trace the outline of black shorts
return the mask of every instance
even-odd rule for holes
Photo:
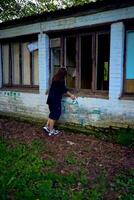
[[[60,118],[61,112],[61,104],[56,105],[58,104],[49,104],[49,109],[50,111],[49,118],[54,120],[58,120]]]

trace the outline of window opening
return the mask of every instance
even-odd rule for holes
[[[76,37],[70,36],[72,37],[66,37],[65,44],[65,59],[64,63],[65,62],[64,66],[67,68],[67,73],[68,71],[66,81],[67,86],[71,88],[75,88],[75,84],[76,72]]]
[[[86,36],[81,36],[81,48],[80,52],[81,58],[81,69],[80,67],[81,75],[81,88],[84,89],[91,89],[92,85],[92,63],[93,65],[92,60],[92,35],[84,35]]]
[[[2,57],[3,61],[2,59],[2,63],[3,67],[2,65],[3,71],[3,84],[9,84],[9,44],[6,44],[2,45]]]
[[[129,31],[127,32],[126,45],[126,67],[125,82],[125,92],[128,93],[134,93],[134,31]]]
[[[39,82],[38,61],[38,50],[35,50],[30,53],[28,47],[29,42],[12,42],[11,44],[9,43],[2,44],[2,70],[3,82],[3,86],[12,87],[10,86],[17,87],[33,87],[38,86]]]
[[[110,42],[110,38],[109,34],[98,34],[97,39],[97,55],[96,53],[97,57],[97,85],[96,89],[99,90],[108,90],[109,88],[109,56]]]
[[[11,45],[12,51],[12,84],[17,84],[17,86],[20,82],[20,57],[19,50],[20,46],[19,48],[19,43],[15,43]]]
[[[53,39],[50,40],[50,45],[51,61],[51,68],[50,70],[51,80],[52,78],[56,73],[61,66],[61,42],[60,38],[55,38]]]
[[[38,50],[37,50],[33,52],[32,53],[32,75],[33,85],[39,85],[39,77],[38,79],[39,75],[38,60]]]
[[[22,84],[24,85],[28,85],[32,84],[30,82],[30,53],[27,47],[28,45],[28,43],[23,43],[22,46]]]
[[[89,94],[106,94],[109,89],[109,65],[110,43],[110,34],[107,32],[102,32],[98,32],[80,33],[75,35],[67,36],[61,36],[62,44],[58,43],[56,38],[50,43],[51,59],[51,78],[57,71],[61,66],[67,67],[68,74],[66,80],[67,86],[70,88],[74,88],[86,90],[86,92],[89,91]]]

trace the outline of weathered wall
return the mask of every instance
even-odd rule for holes
[[[77,98],[78,104],[74,104],[71,100],[65,101],[67,100],[63,99],[62,104],[62,109],[63,115],[62,115],[60,120],[63,122],[67,121],[81,124],[82,125],[88,125],[105,127],[112,126],[122,127],[126,127],[129,125],[134,128],[134,103],[133,101],[119,100],[97,99],[93,98],[82,97]]]
[[[26,113],[29,114],[35,114],[35,115],[39,113],[39,94],[26,93],[22,92],[10,91],[0,91],[0,111],[14,112],[18,112],[22,114]]]
[[[127,125],[129,125],[134,128],[134,101],[118,100],[99,99],[83,97],[78,97],[77,99],[77,103],[75,103],[71,100],[68,98],[63,98],[62,103],[62,114],[60,120],[63,123],[67,122],[76,123],[83,125],[88,125],[105,127],[112,126],[127,127]],[[40,103],[40,95],[38,94],[29,93],[12,91],[0,91],[0,111],[7,112],[11,112],[30,115],[34,117],[43,117],[45,120],[48,116],[48,108],[46,104],[46,100],[47,96],[45,94],[42,103],[44,104],[41,108]]]
[[[128,124],[134,127],[134,101],[130,100],[120,100],[119,97],[121,96],[123,84],[123,69],[124,37],[124,26],[122,22],[112,23],[111,28],[110,55],[110,71],[109,94],[109,98],[107,99],[84,97],[78,97],[78,104],[74,104],[71,100],[67,98],[63,98],[62,105],[62,111],[63,113],[60,119],[63,123],[64,122],[78,123],[82,125],[107,126],[111,125],[120,126],[125,126]],[[48,114],[48,109],[45,103],[47,97],[45,93],[48,88],[49,70],[49,39],[47,35],[41,32],[38,37],[39,57],[39,93],[20,92],[10,91],[0,91],[0,111],[6,111],[15,112],[23,114],[27,113],[33,116],[42,116],[47,118]],[[50,23],[47,22],[41,23],[41,26],[36,24],[34,26],[30,25],[26,27],[17,28],[13,28],[5,31],[5,30],[0,31],[0,37],[9,37],[17,35],[26,34],[41,31],[39,30],[60,29],[69,28],[73,27],[97,24],[107,22],[116,21],[120,19],[129,18],[134,18],[134,7],[119,9],[119,12],[115,11],[109,11],[96,14],[89,16],[83,16],[55,21]],[[0,78],[1,76],[1,67],[0,65]],[[1,86],[1,79],[0,84]]]

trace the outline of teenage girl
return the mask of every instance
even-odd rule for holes
[[[43,128],[49,135],[55,135],[59,133],[59,131],[54,129],[55,122],[60,118],[61,112],[61,100],[63,95],[65,94],[71,98],[73,101],[76,97],[73,94],[69,92],[65,85],[65,78],[67,74],[67,72],[66,68],[61,67],[58,71],[54,76],[52,79],[52,81],[48,96],[47,101],[47,105],[48,103],[50,113],[47,122],[46,126],[43,127]]]

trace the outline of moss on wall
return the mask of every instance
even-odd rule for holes
[[[78,134],[81,133],[88,135],[94,135],[95,137],[106,141],[115,142],[122,145],[130,147],[134,147],[134,129],[133,129],[128,126],[125,127],[127,128],[122,128],[114,126],[110,126],[106,128],[101,127],[89,126],[82,126],[78,124],[70,123],[58,123],[57,125],[58,129],[66,131],[70,131]],[[22,115],[14,113],[0,112],[0,118],[5,118],[10,120],[14,120],[13,119],[19,122],[22,122],[29,123],[36,126],[36,127],[40,128],[46,123],[46,119],[37,117],[33,117],[26,115]]]

